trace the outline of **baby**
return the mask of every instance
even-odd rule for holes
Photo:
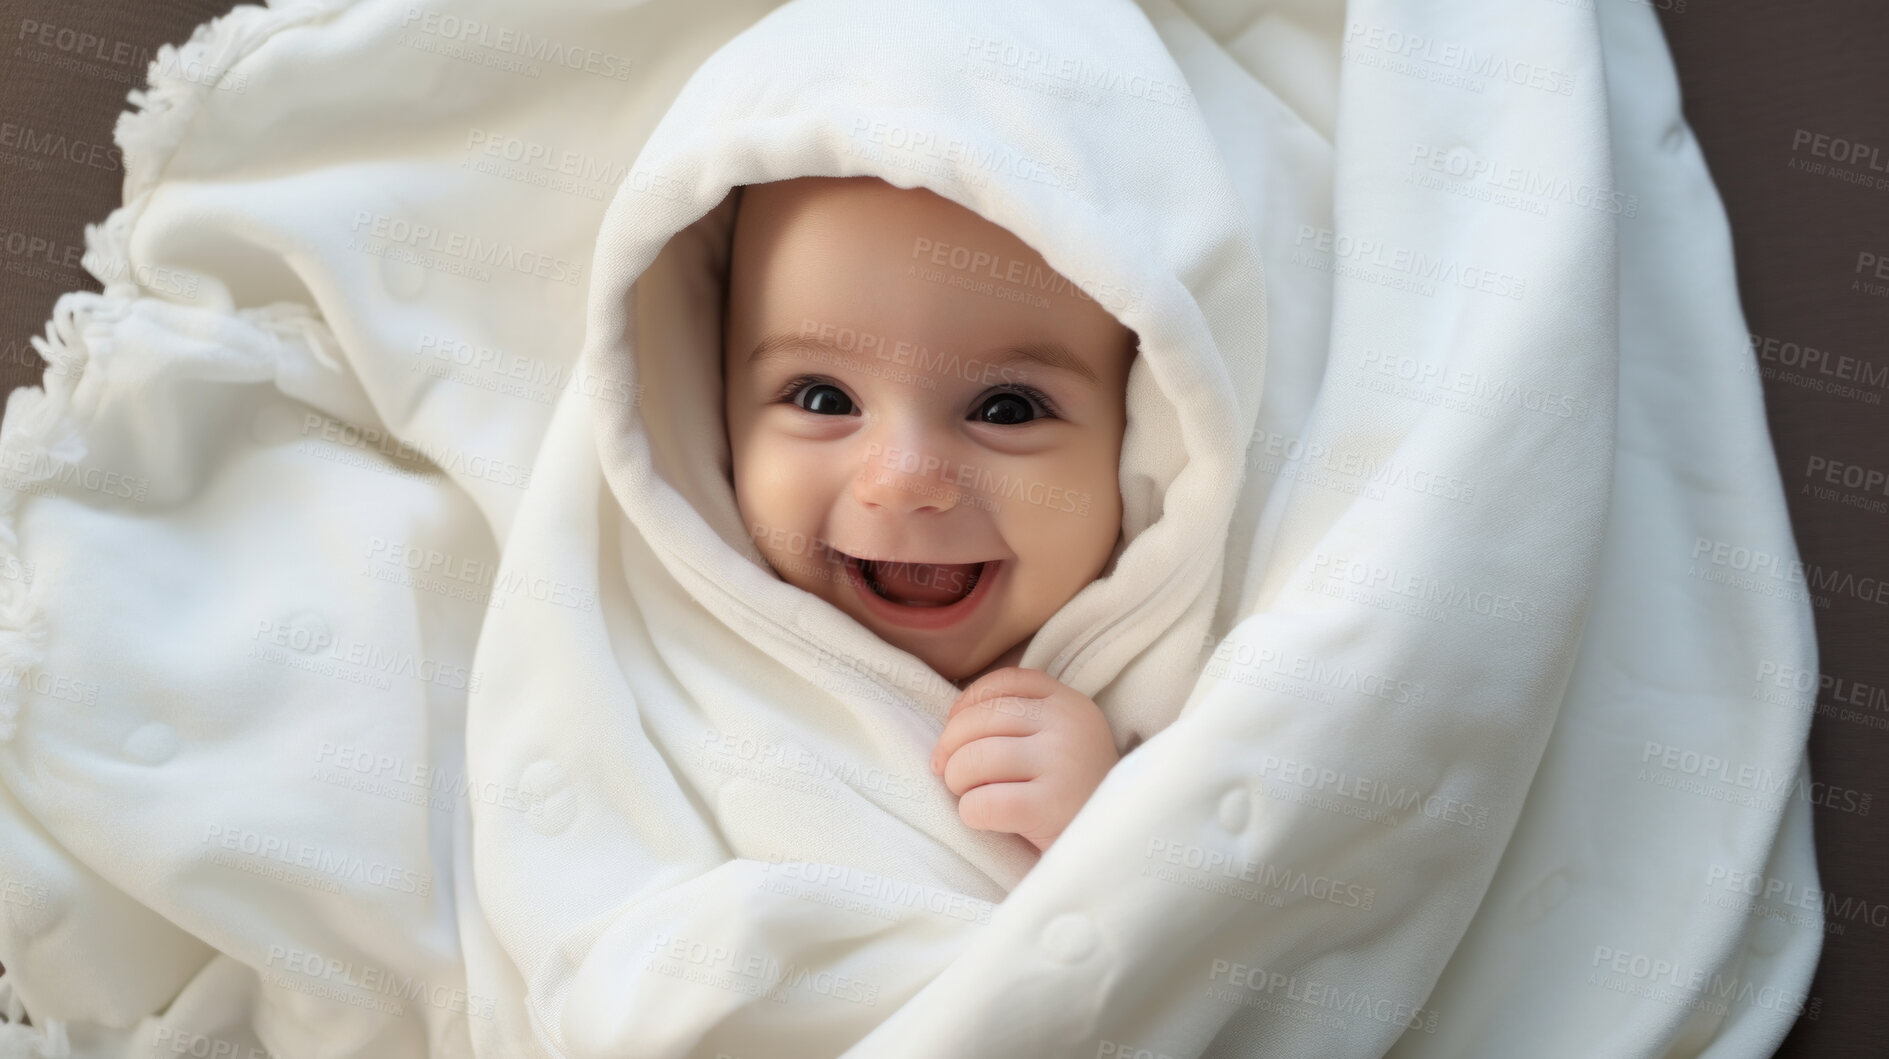
[[[931,759],[968,827],[1019,834],[1042,850],[1059,835],[1119,758],[1107,722],[1093,701],[1045,674],[1015,665],[1040,625],[1107,567],[1121,531],[1118,463],[1126,421],[1125,388],[1137,336],[1071,285],[1039,283],[1055,274],[1038,254],[1006,230],[930,191],[861,178],[799,178],[743,188],[735,224],[724,330],[724,401],[738,507],[768,563],[782,579],[824,599],[961,688]],[[1014,289],[1031,277],[1035,303],[993,296],[992,274]],[[815,554],[793,553],[775,541],[818,540]]]

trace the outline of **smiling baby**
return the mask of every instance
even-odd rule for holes
[[[1043,850],[1058,836],[1119,758],[1107,721],[1093,701],[1045,674],[1015,665],[1042,624],[1108,566],[1122,528],[1118,467],[1126,419],[1125,391],[1136,335],[1071,284],[1031,282],[1027,298],[1000,297],[988,278],[1057,277],[1040,256],[1008,231],[926,189],[901,189],[876,178],[811,177],[744,187],[737,207],[724,327],[724,407],[738,507],[765,559],[782,579],[828,601],[888,642],[919,658],[961,689],[933,754],[933,769],[959,799],[959,816],[971,828],[1016,833]],[[815,541],[814,549],[789,550],[786,541]]]

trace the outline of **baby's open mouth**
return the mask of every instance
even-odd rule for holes
[[[967,563],[935,563],[861,559],[848,555],[845,560],[858,568],[866,585],[877,595],[892,602],[911,607],[943,607],[961,601],[970,595],[989,564],[985,562]]]

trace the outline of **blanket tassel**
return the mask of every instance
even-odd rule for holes
[[[16,732],[20,690],[29,671],[42,661],[45,638],[44,621],[34,600],[33,565],[21,556],[16,518],[19,499],[85,456],[84,438],[70,413],[74,394],[98,344],[109,341],[111,323],[125,314],[129,302],[87,292],[71,292],[58,299],[45,337],[33,336],[31,342],[47,363],[41,387],[18,388],[8,396],[4,420],[0,427],[0,578],[0,742],[10,741]]]
[[[70,1059],[71,1049],[65,1023],[60,1020],[45,1020],[43,1026],[26,1024],[27,1015],[22,1001],[18,996],[8,971],[0,968],[0,1059]]]

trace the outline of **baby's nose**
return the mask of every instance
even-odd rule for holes
[[[899,512],[945,512],[958,505],[962,493],[953,476],[951,461],[937,452],[872,444],[867,446],[866,453],[853,484],[855,499],[868,508]]]

